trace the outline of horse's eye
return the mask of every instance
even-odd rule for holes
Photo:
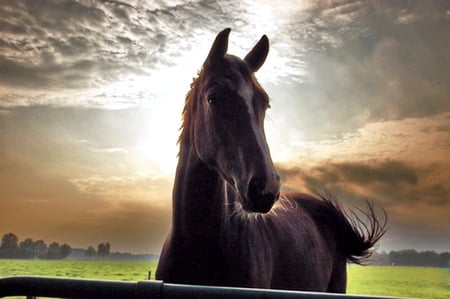
[[[212,93],[207,96],[207,100],[210,105],[215,105],[217,102],[217,95],[218,94]]]

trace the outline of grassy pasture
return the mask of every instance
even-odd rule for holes
[[[349,265],[348,270],[348,293],[354,294],[394,296],[417,298],[444,299],[450,298],[450,274],[448,269],[420,267],[363,266]],[[144,280],[148,278],[148,271],[151,271],[153,280],[157,262],[153,261],[76,261],[72,260],[54,261],[32,260],[0,260],[0,277],[16,275],[42,275],[64,277],[89,278],[131,281]]]
[[[352,294],[378,295],[416,298],[439,299],[446,299],[450,298],[450,270],[442,268],[420,267],[386,266],[368,266],[364,267],[351,264],[348,268],[348,282],[347,293]]]
[[[87,260],[59,260],[55,261],[45,260],[0,260],[0,277],[19,275],[35,275],[61,277],[104,279],[127,281],[136,281],[148,279],[148,272],[152,271],[152,279],[154,279],[154,275],[157,263],[157,261],[109,261],[95,260],[91,261]]]

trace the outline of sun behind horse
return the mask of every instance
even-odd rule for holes
[[[163,248],[155,278],[174,283],[285,289],[338,292],[346,292],[346,260],[358,263],[370,255],[372,248],[385,232],[385,225],[378,221],[370,204],[367,214],[370,223],[365,224],[358,218],[348,219],[334,199],[298,193],[280,193],[280,180],[271,158],[264,131],[264,119],[266,110],[269,106],[269,97],[257,81],[254,75],[263,64],[269,51],[269,41],[264,35],[243,60],[227,53],[229,28],[218,34],[198,76],[192,84],[185,103],[182,132],[179,140],[180,148],[179,159],[173,191],[173,213],[172,228]]]

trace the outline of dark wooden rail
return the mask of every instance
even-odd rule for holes
[[[284,299],[302,299],[306,298],[313,299],[364,299],[385,299],[394,297],[380,297],[308,292],[254,289],[189,285],[184,285],[164,283],[161,281],[145,281],[133,282],[64,278],[60,278],[36,276],[17,276],[11,277],[0,278],[0,297],[17,296],[25,296],[29,298],[33,298],[37,296],[59,298],[141,298],[154,299],[165,298],[169,299],[188,298],[204,299],[208,298],[222,298],[251,299],[256,298],[273,299],[277,298]]]

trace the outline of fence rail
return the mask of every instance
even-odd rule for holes
[[[41,297],[64,298],[137,298],[158,299],[163,298],[167,299],[190,298],[198,299],[221,298],[252,299],[256,298],[271,299],[279,298],[282,299],[337,299],[392,299],[395,297],[381,297],[324,293],[274,290],[240,288],[171,284],[160,281],[146,281],[132,282],[67,278],[60,278],[37,276],[15,276],[11,277],[0,278],[0,297],[19,296],[25,296],[29,298]]]

